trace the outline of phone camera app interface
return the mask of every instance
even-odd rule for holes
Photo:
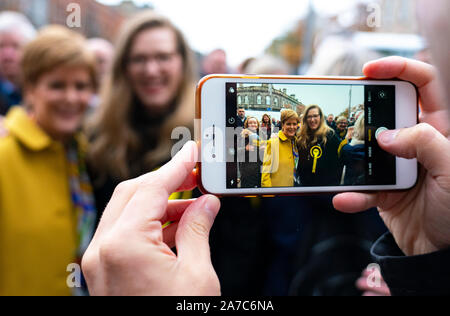
[[[383,151],[378,145],[376,138],[383,130],[395,128],[395,86],[381,85],[284,84],[273,83],[226,83],[226,91],[227,131],[226,135],[227,157],[227,188],[313,187],[320,186],[396,185],[396,166],[395,157]]]

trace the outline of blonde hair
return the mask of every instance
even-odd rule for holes
[[[364,114],[361,114],[355,123],[353,137],[354,139],[364,141],[365,139],[365,121]]]
[[[61,26],[53,25],[45,28],[41,31],[35,39],[25,46],[21,63],[24,89],[26,90],[31,86],[35,85],[43,75],[54,70],[59,67],[75,67],[86,68],[90,75],[93,86],[97,86],[96,77],[96,70],[95,59],[91,52],[87,51],[85,38],[79,34]]]
[[[246,129],[248,128],[249,120],[252,119],[256,120],[257,124],[257,126],[258,130],[260,128],[260,124],[257,118],[255,117],[250,116],[249,118],[248,116],[244,123],[244,128]]]
[[[137,155],[145,142],[132,124],[132,115],[136,108],[136,102],[137,98],[127,77],[127,69],[130,50],[138,34],[149,29],[160,28],[167,28],[173,31],[176,37],[178,50],[183,59],[183,71],[184,77],[174,101],[176,107],[169,117],[160,117],[161,125],[156,132],[159,136],[155,148],[145,153],[141,160],[148,172],[171,158],[170,154],[173,143],[171,135],[174,128],[180,126],[189,127],[192,134],[194,114],[194,106],[195,68],[193,55],[181,32],[166,18],[151,11],[145,11],[127,21],[122,29],[116,45],[116,54],[113,61],[112,72],[107,78],[101,94],[102,101],[99,110],[94,116],[88,127],[89,132],[94,139],[90,148],[89,159],[101,176],[108,174],[113,175],[118,179],[123,180],[135,175],[130,167],[130,159],[133,155]],[[141,171],[134,169],[134,173]]]
[[[305,109],[303,118],[302,119],[302,127],[297,137],[297,143],[300,148],[307,149],[309,145],[313,144],[317,144],[320,139],[323,145],[326,145],[327,141],[327,135],[332,129],[326,124],[322,109],[317,105],[310,105]],[[318,109],[320,116],[320,123],[319,128],[315,131],[311,131],[307,122],[308,112],[313,109]]]
[[[339,123],[344,121],[347,122],[348,122],[348,120],[345,116],[341,116],[336,120],[336,124],[340,124]]]
[[[297,124],[298,122],[299,124],[300,120],[298,116],[297,112],[293,111],[294,110],[286,109],[288,110],[283,110],[281,113],[281,126],[282,126],[289,120],[293,118],[297,120]]]

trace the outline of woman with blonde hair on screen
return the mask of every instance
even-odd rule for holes
[[[264,156],[262,175],[262,187],[290,187],[294,186],[295,175],[298,159],[297,147],[295,141],[295,136],[298,128],[299,118],[297,113],[292,110],[285,110],[281,112],[281,122],[282,130],[279,132],[277,137],[273,137],[268,141]]]
[[[310,105],[305,110],[302,122],[302,127],[297,138],[297,144],[299,152],[299,160],[297,172],[299,184],[309,186],[318,186],[339,185],[342,172],[342,167],[339,161],[338,154],[338,150],[340,142],[334,131],[326,124],[322,109],[317,105]]]

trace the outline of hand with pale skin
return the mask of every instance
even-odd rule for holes
[[[248,129],[243,129],[241,133],[241,138],[242,136],[244,138],[249,136],[254,133]]]
[[[433,67],[427,64],[398,57],[390,57],[367,64],[364,68],[364,73],[367,77],[377,79],[386,79],[397,78],[414,83],[419,89],[421,113],[420,118],[421,125],[394,131],[387,131],[379,135],[378,142],[381,148],[399,157],[410,159],[416,158],[421,165],[418,183],[413,189],[405,192],[383,192],[367,194],[361,193],[345,193],[334,196],[333,203],[336,209],[349,213],[361,211],[377,206],[381,217],[392,234],[401,250],[408,256],[414,255],[427,254],[450,247],[450,141],[448,137],[450,128],[448,110],[444,99],[440,93],[436,71]]]
[[[197,148],[195,142],[188,142],[178,154],[167,164],[156,171],[123,183],[117,187],[105,211],[97,231],[82,261],[82,266],[91,295],[174,295],[189,296],[220,295],[220,286],[219,281],[211,263],[209,243],[209,232],[220,207],[220,201],[214,196],[206,195],[194,200],[168,201],[170,194],[176,191],[192,190],[196,185],[196,177],[193,171],[197,155]],[[169,221],[176,222],[163,230],[163,224]],[[177,254],[171,251],[176,246]]]

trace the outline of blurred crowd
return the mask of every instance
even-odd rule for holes
[[[292,70],[285,62],[274,56],[264,55],[245,60],[235,71],[227,64],[226,52],[221,49],[214,50],[198,62],[183,33],[168,19],[152,11],[144,11],[132,17],[123,25],[114,44],[100,38],[88,39],[66,27],[53,25],[36,30],[24,15],[12,12],[0,12],[0,295],[85,295],[89,293],[85,284],[78,288],[67,287],[67,265],[80,262],[95,232],[105,209],[118,184],[159,168],[171,159],[172,131],[177,126],[187,126],[193,133],[195,84],[201,76],[213,73],[291,74]],[[210,235],[211,258],[225,295],[360,295],[368,288],[357,282],[367,265],[371,263],[370,246],[386,229],[376,210],[360,214],[340,214],[334,209],[331,194],[319,197],[221,198],[221,209]],[[261,122],[245,115],[245,111],[237,113],[248,132],[248,139],[258,129],[265,129],[266,142],[275,129],[296,134],[299,122],[304,126],[318,125],[334,132],[337,147],[346,139],[348,147],[362,145],[355,140],[365,137],[358,132],[365,116],[335,117],[317,107],[309,107],[302,118],[293,111],[286,111],[280,122],[274,122],[267,114]],[[320,59],[310,67],[314,75],[360,75],[363,64],[377,56],[375,52],[361,52],[351,48],[323,64]],[[257,183],[264,185],[263,177],[244,177],[254,173],[251,165],[249,170],[243,170],[242,187],[250,187]],[[201,196],[197,189],[173,194],[169,199],[188,199]],[[335,181],[356,184],[350,171],[343,176],[342,168]],[[383,288],[374,294],[390,294]]]

